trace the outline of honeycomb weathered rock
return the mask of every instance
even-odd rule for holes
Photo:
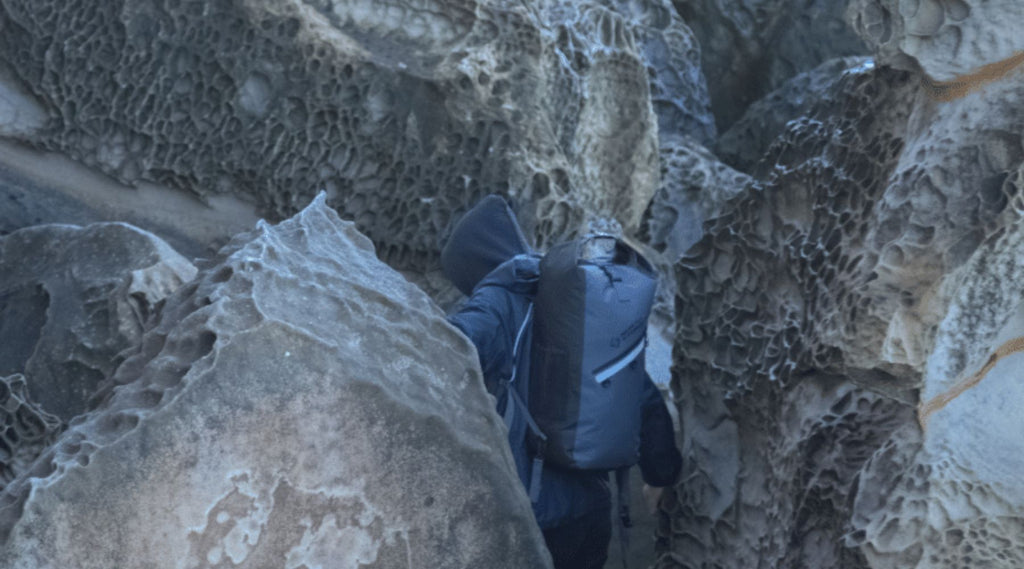
[[[862,38],[867,42],[881,62],[910,70],[921,69],[930,80],[957,89],[956,83],[967,77],[979,82],[986,82],[1000,77],[1024,62],[1024,38],[1019,32],[1020,23],[1024,20],[1024,4],[1012,1],[998,2],[983,0],[850,0],[846,16]]]
[[[239,236],[188,285],[169,298],[139,350],[116,371],[118,387],[100,407],[72,423],[51,449],[0,495],[1,565],[15,569],[43,567],[120,568],[406,567],[550,567],[550,561],[508,449],[502,424],[485,389],[471,342],[450,325],[429,298],[376,258],[371,243],[318,199],[295,218]]]
[[[587,214],[616,218],[628,229],[634,228],[657,185],[657,121],[702,139],[709,135],[710,119],[693,38],[665,0],[525,3],[509,0],[402,2],[375,3],[337,0],[224,0],[216,2],[116,1],[67,5],[11,0],[0,11],[0,57],[48,116],[47,125],[22,136],[35,145],[62,152],[128,183],[149,180],[186,190],[205,198],[227,192],[248,196],[269,219],[281,219],[306,204],[320,187],[327,190],[330,204],[372,238],[384,259],[396,267],[422,269],[435,259],[439,241],[454,218],[484,195],[498,191],[518,202],[524,222],[542,245],[580,229]]]
[[[42,410],[32,401],[27,392],[27,384],[24,376],[19,373],[6,377],[0,377],[0,491],[9,482],[25,471],[46,448],[51,445],[64,425],[60,419]]]
[[[864,44],[844,20],[844,2],[828,0],[673,0],[688,26],[692,28],[701,46],[703,68],[708,79],[708,90],[719,131],[723,132],[742,116],[748,106],[782,85],[786,80],[831,58],[867,54]]]
[[[140,341],[145,322],[157,304],[196,273],[194,267],[155,235],[121,223],[100,223],[82,227],[63,225],[43,225],[22,229],[0,238],[0,376],[24,372],[32,400],[44,410],[66,421],[85,410],[87,401]]]
[[[1023,505],[1013,471],[1018,453],[1016,420],[1004,401],[1016,401],[1019,389],[1008,381],[1020,356],[1008,353],[978,381],[971,382],[1000,346],[1024,333],[1014,316],[1023,296],[1010,283],[1019,282],[1018,207],[1022,164],[1021,73],[1009,73],[953,97],[939,96],[928,76],[883,66],[845,74],[806,117],[792,122],[769,150],[763,178],[730,202],[678,268],[677,332],[674,383],[684,421],[689,474],[667,506],[661,567],[778,566],[906,567],[1015,566],[1021,553],[1017,542]],[[807,391],[834,386],[854,398],[847,426],[857,437],[832,439],[822,446],[795,424],[832,425],[835,411],[804,403]],[[809,490],[794,463],[800,464],[829,491]],[[932,414],[923,433],[918,419],[945,400],[944,392],[954,401]]]
[[[800,118],[811,112],[820,99],[829,93],[834,82],[840,79],[843,73],[851,70],[855,72],[865,66],[873,65],[870,59],[863,57],[847,57],[829,60],[788,80],[781,86],[748,107],[742,117],[715,141],[714,148],[716,155],[724,162],[740,171],[755,175],[759,174],[756,167],[763,158],[768,158],[762,166],[768,169],[772,166],[771,157],[765,157],[765,153],[775,138],[783,134],[789,121]]]

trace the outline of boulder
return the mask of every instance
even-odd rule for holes
[[[708,78],[708,89],[719,132],[725,132],[742,116],[748,107],[782,85],[787,80],[832,58],[868,54],[864,43],[844,19],[845,3],[831,0],[672,0],[688,26],[693,30],[699,41],[703,66]]]
[[[27,469],[35,460],[54,440],[64,425],[60,419],[42,410],[31,399],[27,391],[27,384],[24,376],[19,373],[6,377],[0,377],[0,489]]]
[[[766,153],[763,176],[730,201],[677,266],[676,333],[673,384],[682,415],[688,473],[674,495],[664,502],[661,567],[738,566],[746,565],[939,568],[1017,565],[1023,503],[1014,477],[1016,417],[1006,405],[1017,397],[1015,340],[1023,331],[1016,316],[1022,297],[1011,285],[1018,279],[1022,151],[1019,74],[1004,74],[949,98],[919,68],[900,70],[880,52],[877,66],[844,73],[805,116],[790,122]]]
[[[851,0],[848,5],[846,17],[882,63],[909,70],[921,70],[939,93],[958,96],[985,83],[1002,78],[1024,63],[1024,39],[1019,32],[1019,24],[1024,18],[1024,5],[1018,2],[997,3],[980,0]]]
[[[382,258],[397,269],[422,271],[435,265],[440,241],[459,214],[488,193],[499,192],[517,202],[529,231],[544,245],[577,232],[592,216],[609,217],[633,231],[658,183],[658,121],[701,139],[709,135],[710,119],[693,38],[665,0],[522,3],[514,0],[391,2],[385,11],[368,2],[243,0],[192,5],[161,0],[64,3],[8,1],[0,13],[0,57],[30,107],[46,115],[45,124],[6,132],[35,146],[64,154],[129,185],[154,183],[187,192],[217,208],[218,196],[238,196],[271,221],[295,214],[320,188],[328,192],[328,202],[375,242]]]
[[[1024,489],[1020,475],[1024,451],[1018,434],[1024,426],[1024,420],[1018,410],[1024,376],[1024,300],[1019,284],[1024,276],[1024,261],[1020,253],[1024,244],[1024,223],[1020,218],[1021,196],[1019,192],[1005,219],[1004,231],[984,243],[966,265],[942,281],[952,299],[939,326],[925,366],[916,421],[906,426],[904,436],[893,438],[865,469],[853,512],[850,544],[860,546],[874,569],[893,568],[1015,567],[1024,563],[1024,545],[1019,541],[1024,525]],[[1019,169],[1015,183],[1018,191],[1022,188]]]
[[[122,223],[99,223],[86,226],[48,225],[29,227],[0,237],[0,376],[22,372],[27,378],[27,390],[33,401],[43,410],[66,421],[86,410],[87,402],[141,340],[146,319],[163,299],[196,274],[193,265],[153,234]]]
[[[814,106],[818,104],[832,92],[832,86],[845,72],[859,72],[874,63],[867,57],[846,57],[831,59],[810,70],[796,75],[771,92],[749,106],[741,118],[716,140],[713,147],[716,155],[725,163],[743,172],[762,177],[768,173],[758,169],[759,162],[766,157],[762,169],[770,169],[774,164],[771,156],[764,156],[772,142],[786,131],[787,122],[813,113]]]
[[[328,208],[323,194],[297,216],[275,226],[261,222],[253,232],[238,236],[188,285],[169,298],[138,352],[117,368],[116,387],[96,410],[76,420],[31,470],[8,486],[0,497],[1,564],[6,567],[152,568],[279,567],[550,567],[550,561],[508,449],[504,427],[485,389],[472,343],[449,324],[431,299],[377,259],[370,241]]]

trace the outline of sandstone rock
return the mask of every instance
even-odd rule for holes
[[[655,249],[666,254],[670,263],[674,264],[687,250],[703,236],[702,223],[716,217],[727,201],[741,191],[751,181],[750,177],[723,164],[707,149],[692,139],[676,138],[663,141],[661,159],[662,185],[649,207],[645,239]]]
[[[657,115],[659,136],[688,136],[707,146],[712,143],[716,135],[716,131],[707,90],[707,83],[701,67],[700,46],[694,34],[685,24],[669,0],[648,0],[641,2],[618,0],[604,0],[604,4],[621,14],[631,29],[647,67],[650,78],[651,102]]]
[[[880,62],[911,70],[920,69],[933,81],[946,84],[939,87],[959,91],[969,88],[972,82],[983,83],[1001,77],[1024,62],[1024,39],[1019,32],[1019,25],[1024,19],[1024,5],[1018,2],[990,2],[982,0],[852,0],[847,7],[847,17],[858,33],[876,53]]]
[[[27,469],[35,460],[53,441],[63,426],[60,419],[41,410],[28,396],[26,380],[23,375],[16,374],[6,377],[0,377],[0,443],[0,489]]]
[[[44,126],[46,117],[45,110],[26,90],[22,84],[15,78],[8,67],[0,60],[0,136],[11,137],[29,136]]]
[[[542,245],[578,231],[588,214],[614,218],[631,231],[657,186],[657,118],[696,137],[706,136],[709,124],[692,39],[664,1],[523,3],[511,0],[396,2],[381,10],[374,3],[333,0],[243,1],[197,5],[148,0],[68,4],[13,1],[0,10],[0,57],[48,115],[47,125],[22,136],[34,145],[66,154],[127,183],[154,182],[188,191],[206,200],[223,194],[243,195],[272,220],[291,215],[323,187],[331,205],[374,240],[383,259],[400,269],[428,269],[449,224],[473,202],[497,190],[520,204],[524,220]],[[659,116],[652,107],[652,87]]]
[[[990,237],[963,267],[944,278],[943,287],[952,299],[935,335],[934,345],[926,362],[918,414],[919,430],[909,444],[897,438],[889,451],[864,473],[869,483],[859,492],[853,520],[857,530],[849,541],[862,547],[873,567],[1012,567],[1024,563],[1024,546],[1019,542],[1024,523],[1024,490],[1019,476],[1022,452],[1019,434],[1022,420],[1018,408],[1024,359],[1024,298],[1018,286],[1024,276],[1021,180],[1019,167],[1011,182],[1015,197],[999,221],[1002,229]]]
[[[326,207],[323,195],[299,215],[274,227],[262,222],[253,233],[239,236],[187,286],[169,299],[138,353],[117,369],[118,387],[101,407],[75,422],[33,469],[10,485],[1,497],[0,526],[7,537],[0,555],[4,567],[152,568],[157,567],[547,567],[551,563],[516,474],[500,420],[484,387],[471,343],[446,322],[441,312],[425,295],[375,258],[371,242]]]
[[[971,377],[1003,342],[1020,334],[1012,318],[1021,295],[997,283],[996,274],[1013,283],[1018,271],[1013,236],[1018,232],[1020,183],[1021,152],[1019,77],[1010,75],[954,100],[937,101],[926,77],[880,66],[844,75],[807,116],[792,122],[769,150],[768,175],[730,202],[678,267],[676,356],[673,389],[679,398],[689,471],[668,507],[661,567],[737,566],[946,567],[1014,564],[1021,506],[1005,464],[993,456],[1017,453],[1003,435],[1015,425],[999,402],[1017,397],[1003,375],[1018,356],[1006,355],[981,381],[932,417],[923,433],[913,410]],[[976,434],[961,431],[969,416]],[[831,431],[824,440],[813,432]]]
[[[845,3],[828,0],[797,1],[787,0],[674,0],[675,5],[699,40],[704,70],[708,78],[708,88],[719,131],[724,132],[743,115],[748,106],[782,85],[785,81],[832,58],[866,54],[866,47],[844,20]]]
[[[655,312],[664,318],[657,320],[670,337],[674,335],[673,308],[676,287],[673,267],[691,246],[702,238],[704,222],[716,216],[730,198],[740,192],[750,181],[749,176],[736,171],[722,163],[702,145],[689,138],[671,137],[662,139],[661,165],[662,185],[649,206],[645,216],[645,223],[639,237],[654,250],[648,254],[661,273],[655,308]]]
[[[121,223],[103,223],[84,226],[48,225],[26,228],[0,238],[0,375],[23,373],[28,377],[28,394],[44,410],[66,421],[85,410],[87,401],[125,358],[125,351],[138,346],[146,319],[160,301],[195,275],[195,268],[155,235]]]
[[[803,72],[788,80],[779,87],[747,108],[743,116],[715,141],[714,147],[715,153],[723,162],[743,172],[759,175],[767,173],[758,171],[756,167],[775,138],[784,133],[788,122],[812,112],[814,106],[831,91],[832,85],[847,71],[857,71],[874,64],[870,59],[862,57],[833,58],[811,70]],[[770,156],[763,166],[769,170],[773,164]]]

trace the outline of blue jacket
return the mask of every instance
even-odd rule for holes
[[[539,274],[539,257],[535,255],[520,255],[499,266],[478,283],[469,299],[449,320],[473,341],[477,349],[487,389],[498,398],[497,404],[498,412],[503,413],[508,402],[508,394],[502,383],[512,377],[514,345],[536,291]],[[555,527],[600,509],[609,509],[611,502],[607,472],[560,469],[545,462],[539,499],[533,506],[537,522],[542,529]],[[647,376],[639,464],[644,481],[651,486],[667,486],[674,483],[681,468],[681,456],[676,447],[673,426],[663,399],[651,380]],[[526,444],[527,424],[525,417],[517,413],[509,426],[509,438],[519,475],[524,484],[529,485],[532,458]],[[528,400],[528,366],[523,365],[519,370],[512,386],[524,401]],[[526,326],[520,346],[523,361],[529,361],[530,331]]]

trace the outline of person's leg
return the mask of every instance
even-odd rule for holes
[[[554,562],[555,569],[602,569],[608,557],[608,547],[611,536],[611,527],[610,512],[606,509],[601,509],[560,526],[546,530],[543,533]]]

